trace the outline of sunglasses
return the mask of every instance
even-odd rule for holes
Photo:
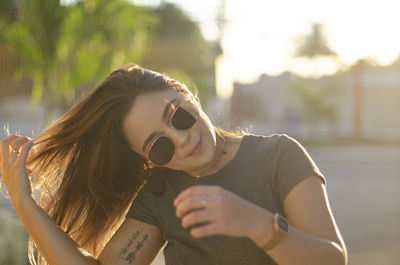
[[[154,138],[150,144],[148,149],[147,158],[153,163],[158,166],[163,166],[169,163],[173,156],[175,151],[174,145],[171,139],[165,135],[161,134]],[[168,117],[168,121],[175,129],[182,130],[186,130],[190,128],[195,124],[198,119],[198,112],[194,104],[190,102],[185,100],[178,103],[174,109]]]

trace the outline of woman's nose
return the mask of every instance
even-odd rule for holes
[[[188,130],[179,130],[174,128],[170,128],[167,133],[167,134],[173,142],[176,148],[185,148],[188,143],[190,143],[190,134]]]

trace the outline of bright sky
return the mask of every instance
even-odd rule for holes
[[[269,1],[259,0],[225,0],[225,15],[227,20],[223,39],[224,57],[219,59],[218,84],[220,95],[229,96],[233,80],[244,82],[251,82],[257,79],[261,73],[276,75],[288,70],[306,76],[315,73],[310,65],[304,60],[293,58],[297,38],[310,32],[312,23],[317,22],[323,24],[326,38],[331,48],[338,53],[341,64],[345,66],[351,65],[359,58],[372,57],[382,64],[390,64],[400,53],[400,36],[399,32],[400,24],[400,0],[337,0],[333,1],[315,0],[304,0],[300,1],[292,0]],[[209,40],[215,39],[217,35],[215,20],[221,1],[213,0],[168,0],[181,6],[189,16],[200,23],[203,34]],[[325,74],[334,73],[339,66],[330,60],[320,60],[317,64],[319,74]],[[135,3],[160,4],[159,0],[134,0]]]

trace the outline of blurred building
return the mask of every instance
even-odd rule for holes
[[[286,133],[304,139],[327,138],[345,138],[400,142],[400,72],[399,68],[383,67],[365,67],[356,65],[349,70],[332,76],[328,76],[317,79],[304,79],[290,73],[284,73],[279,76],[270,76],[263,74],[256,82],[251,84],[235,83],[230,108],[230,124],[234,127],[248,128],[254,133],[268,134],[273,133]],[[310,87],[296,92],[293,88],[299,84],[305,84]],[[325,105],[332,107],[331,114]],[[327,92],[319,93],[318,90]],[[329,91],[326,87],[330,87]]]
[[[254,133],[272,133],[284,130],[291,125],[292,120],[289,113],[294,107],[287,103],[288,95],[288,89],[292,81],[293,76],[289,72],[276,77],[272,77],[265,74],[261,75],[257,82],[250,84],[244,84],[235,82],[230,107],[230,126],[233,127],[237,126],[243,129],[248,128]],[[296,115],[295,111],[293,109],[293,115]],[[296,120],[295,116],[292,121]]]
[[[400,143],[400,69],[387,67],[363,67],[357,66],[353,71],[346,73],[341,83],[341,95],[343,102],[338,110],[340,123],[339,124],[342,134],[352,133],[354,137],[358,137],[366,139],[374,139],[388,141],[396,141]]]

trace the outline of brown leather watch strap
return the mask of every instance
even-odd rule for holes
[[[287,233],[289,230],[289,224],[285,218],[281,216],[277,213],[275,213],[273,220],[273,235],[272,239],[268,242],[261,248],[267,251],[272,249],[277,245],[285,238]],[[279,221],[284,222],[286,222],[287,230],[288,231],[284,231],[279,225]]]

